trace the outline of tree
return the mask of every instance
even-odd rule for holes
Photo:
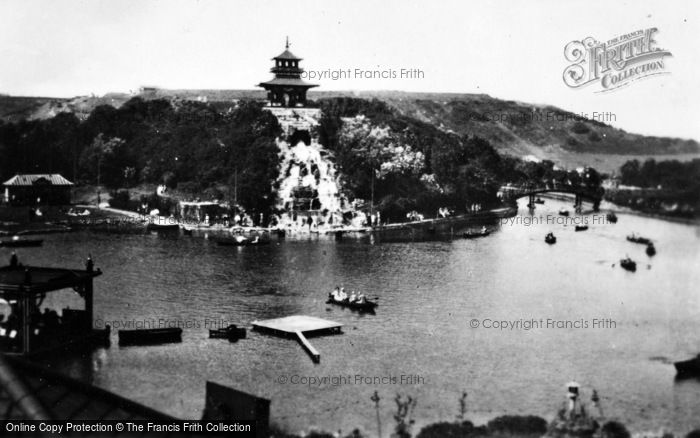
[[[81,166],[87,175],[94,175],[98,186],[104,183],[112,187],[117,187],[123,182],[122,177],[123,173],[117,173],[115,176],[115,168],[119,167],[118,158],[119,153],[125,144],[125,141],[116,137],[106,140],[104,134],[100,133],[94,139],[90,146],[84,150],[81,159]],[[95,169],[95,173],[91,173],[91,169]]]
[[[622,184],[629,185],[636,185],[639,183],[639,179],[640,165],[639,161],[635,159],[635,160],[628,161],[623,164],[620,169],[621,176],[621,180]]]

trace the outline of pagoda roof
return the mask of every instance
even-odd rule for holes
[[[259,86],[265,87],[265,85],[280,86],[298,86],[310,88],[319,86],[316,84],[312,84],[298,78],[280,78],[276,77],[270,81],[260,83]]]
[[[301,60],[303,59],[296,56],[287,49],[279,55],[273,58],[273,59],[278,60],[278,59],[289,60]]]

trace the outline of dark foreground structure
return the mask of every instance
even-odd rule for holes
[[[81,361],[97,347],[110,347],[110,328],[93,330],[93,279],[103,274],[88,257],[84,269],[22,266],[14,254],[9,265],[0,268],[0,420],[75,421],[145,421],[166,424],[189,421],[177,419],[95,386],[57,373],[46,366],[48,355],[61,355]],[[207,381],[206,403],[202,421],[215,422],[255,422],[255,436],[263,437],[268,435],[270,401]],[[54,303],[83,301],[83,309],[61,308],[59,312],[44,304],[47,294],[68,293],[49,300]],[[126,435],[120,432],[112,435]]]
[[[8,266],[0,268],[0,296],[7,314],[0,315],[0,352],[12,355],[26,355],[33,356],[55,350],[61,350],[76,347],[91,346],[109,341],[109,329],[93,330],[93,278],[101,275],[101,271],[93,269],[91,260],[85,270],[23,266],[13,259]],[[80,297],[84,304],[83,309],[62,308],[60,316],[58,311],[47,306],[42,307],[47,294],[64,290],[72,291]]]
[[[23,358],[0,355],[0,420],[16,420],[94,422],[124,421],[135,422],[147,421],[158,424],[177,424],[183,421],[92,385],[62,375]],[[206,406],[201,420],[214,423],[219,422],[255,422],[255,437],[269,437],[269,400],[257,397],[211,382],[206,382]],[[152,432],[137,433],[122,431],[109,433],[105,436],[153,436]],[[213,436],[205,433],[163,433],[156,436]],[[42,434],[25,434],[22,436],[42,436]]]

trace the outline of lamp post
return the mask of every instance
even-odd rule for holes
[[[102,155],[101,152],[98,156],[97,165],[97,207],[99,208],[101,201],[100,189],[101,171]]]
[[[374,195],[374,188],[375,170],[373,166],[371,170],[372,171],[371,180],[371,193],[370,214],[370,227],[374,226],[373,225],[373,215]]]

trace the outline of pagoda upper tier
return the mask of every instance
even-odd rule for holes
[[[296,56],[289,51],[289,42],[287,41],[284,52],[273,58],[275,65],[271,68],[271,72],[276,76],[270,81],[260,83],[258,86],[263,87],[268,93],[268,101],[271,106],[294,107],[302,107],[306,105],[306,93],[308,89],[319,86],[316,84],[311,84],[300,78],[304,70],[299,67],[299,62],[303,59]]]

